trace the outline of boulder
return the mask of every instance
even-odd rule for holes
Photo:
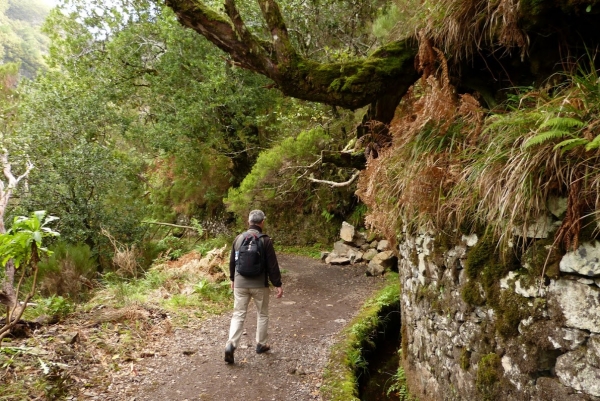
[[[340,235],[341,239],[347,242],[352,242],[355,235],[355,227],[346,222],[342,222],[342,227],[340,231]]]
[[[322,261],[326,261],[327,257],[329,256],[330,252],[328,252],[322,251],[320,254],[320,260]]]
[[[590,278],[600,277],[600,242],[594,241],[593,243],[587,242],[582,243],[577,250],[568,252],[564,255],[560,262],[559,267],[561,272],[574,273],[586,276]]]

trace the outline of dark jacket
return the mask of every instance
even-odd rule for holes
[[[267,236],[263,236],[261,239],[265,253],[266,263],[265,273],[255,277],[250,278],[241,276],[236,272],[235,265],[235,252],[238,250],[241,243],[241,235],[240,233],[233,242],[229,265],[230,275],[230,280],[239,282],[238,288],[254,288],[262,286],[268,287],[267,276],[274,287],[282,287],[281,277],[281,273],[271,238]],[[254,230],[258,233],[262,233],[261,227],[251,225],[248,231]]]

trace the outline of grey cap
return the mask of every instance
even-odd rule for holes
[[[263,222],[266,217],[263,211],[259,210],[252,210],[249,214],[248,222],[251,224],[258,224],[262,222]]]

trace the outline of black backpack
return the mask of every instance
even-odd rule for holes
[[[236,269],[239,274],[245,277],[255,277],[263,273],[264,269],[264,246],[261,238],[268,235],[262,234],[256,234],[249,232],[242,233],[242,242],[236,254]]]

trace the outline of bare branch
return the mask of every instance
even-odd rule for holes
[[[359,175],[361,171],[356,171],[355,173],[348,181],[340,183],[326,180],[319,180],[312,177],[314,176],[306,177],[309,181],[321,184],[325,184],[331,186],[332,188],[341,187],[345,187],[351,185]]]

